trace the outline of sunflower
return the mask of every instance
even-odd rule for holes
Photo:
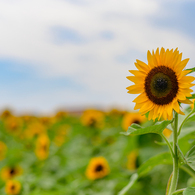
[[[137,150],[134,150],[130,152],[127,157],[128,161],[127,162],[127,168],[132,171],[136,169],[137,167],[138,152]]]
[[[5,109],[1,114],[1,119],[3,119],[3,120],[11,116],[12,116],[12,114],[10,110],[9,109]]]
[[[49,152],[50,142],[49,138],[46,134],[42,134],[41,136],[40,134],[36,141],[35,153],[38,158],[38,159],[43,160],[44,160],[49,156]]]
[[[34,122],[34,123],[29,124],[26,129],[24,133],[24,135],[27,139],[31,139],[40,135],[46,133],[47,129],[46,128],[42,123],[38,122]]]
[[[55,145],[60,146],[58,147],[62,146],[62,145],[65,141],[69,130],[70,128],[70,126],[68,125],[62,125],[56,129],[56,135],[54,139],[54,141]]]
[[[129,126],[133,123],[140,124],[142,124],[145,120],[146,122],[146,120],[145,116],[143,116],[139,113],[126,113],[123,118],[122,122],[122,126],[125,131],[127,131]]]
[[[17,176],[21,175],[23,173],[23,169],[19,166],[15,166],[9,167],[11,166],[8,166],[4,167],[1,171],[1,177],[4,181],[12,179]]]
[[[149,112],[148,119],[162,118],[166,120],[166,119],[171,120],[173,116],[173,110],[180,114],[184,114],[180,109],[179,103],[191,104],[191,101],[186,98],[192,96],[191,93],[193,90],[189,89],[195,84],[190,83],[195,80],[194,76],[185,76],[192,70],[183,70],[190,59],[186,59],[182,60],[182,53],[179,53],[178,49],[172,50],[161,48],[160,53],[158,47],[156,52],[153,51],[152,54],[148,50],[147,57],[148,61],[148,65],[138,59],[135,64],[138,70],[129,70],[135,76],[128,76],[127,78],[136,84],[128,87],[128,93],[135,94],[140,94],[134,101],[136,104],[134,109],[140,109],[140,113],[143,115]]]
[[[5,120],[5,127],[8,132],[14,135],[19,135],[21,133],[23,125],[22,121],[19,117],[11,116],[9,118],[8,116]]]
[[[6,194],[11,195],[15,195],[19,194],[21,190],[21,186],[20,182],[13,180],[8,180],[6,183],[5,190]]]
[[[102,178],[109,174],[110,170],[107,160],[103,157],[95,157],[91,159],[89,163],[87,168],[86,173],[87,178],[93,180],[97,179]]]
[[[99,128],[101,128],[104,123],[104,116],[103,112],[102,112],[98,110],[92,109],[88,109],[90,110],[85,110],[81,118],[81,121],[84,126]]]

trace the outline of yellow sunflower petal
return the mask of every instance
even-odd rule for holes
[[[174,111],[175,110],[178,114],[180,112],[180,108],[178,102],[176,100],[173,104]]]
[[[192,104],[193,102],[188,99],[184,99],[186,100],[179,100],[179,102],[187,104]]]
[[[186,95],[183,93],[179,91],[177,95],[177,98],[180,100],[185,100],[186,99]]]
[[[185,115],[185,113],[183,113],[180,109],[178,114]]]
[[[165,49],[162,47],[160,51],[160,63],[163,64],[164,64],[165,56]]]
[[[184,70],[179,73],[178,74],[178,81],[179,81],[184,77],[186,77],[184,76],[191,72],[191,70]]]
[[[152,109],[153,109],[154,105],[151,101],[148,101],[144,103],[144,104],[140,109],[140,113],[146,114],[144,113],[146,113]]]
[[[143,62],[139,60],[135,60],[138,62],[133,64],[135,64],[135,65],[140,71],[147,72],[150,70],[149,66]]]
[[[148,49],[147,55],[148,65],[152,68],[156,67],[155,66],[154,61],[153,63],[153,58],[149,50]]]
[[[134,106],[134,110],[140,109],[142,107],[143,103],[136,103],[135,108]]]
[[[131,81],[135,83],[135,84],[139,84],[144,83],[144,81],[143,77],[127,76],[126,78]]]
[[[180,82],[184,82],[182,83],[187,82],[193,82],[195,79],[195,77],[191,76],[187,76],[183,77],[181,80],[180,78]]]
[[[159,48],[157,48],[155,54],[157,62],[157,64],[158,66],[160,61]]]
[[[144,92],[144,90],[143,85],[133,85],[126,88],[128,91],[129,89],[128,93],[134,94],[138,94]]]
[[[133,100],[133,102],[138,103],[144,102],[148,100],[148,99],[145,92],[143,93],[141,93],[138,97]]]
[[[154,110],[153,109],[149,112],[148,119],[149,120],[153,119],[154,114]]]
[[[147,73],[136,70],[129,70],[130,74],[131,73],[137,77],[145,77],[146,74]]]
[[[177,71],[179,73],[184,69],[187,64],[189,60],[189,58],[188,58],[186,59],[185,59],[178,64]]]

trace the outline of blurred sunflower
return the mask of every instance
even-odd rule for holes
[[[23,125],[22,121],[19,117],[11,116],[5,119],[5,127],[8,132],[14,135],[19,135],[21,133]]]
[[[11,195],[18,195],[20,193],[21,189],[21,185],[19,181],[13,180],[8,180],[6,183],[5,190],[6,194]]]
[[[50,140],[49,139],[47,135],[46,134],[43,134],[39,135],[39,136],[36,141],[35,153],[38,158],[38,159],[43,160],[44,160],[48,157],[49,153]]]
[[[148,120],[163,117],[161,118],[165,119],[171,120],[173,116],[173,110],[180,114],[184,114],[180,109],[179,102],[184,103],[190,104],[192,102],[186,98],[192,96],[191,93],[193,90],[189,89],[195,84],[190,83],[195,79],[193,76],[185,76],[192,71],[188,70],[183,70],[190,59],[181,60],[182,54],[176,49],[172,50],[161,48],[160,53],[158,47],[156,52],[153,51],[152,54],[148,50],[147,57],[148,61],[148,65],[138,59],[135,65],[139,70],[129,70],[135,76],[128,76],[127,78],[136,84],[128,87],[128,93],[135,94],[140,94],[134,101],[136,104],[134,109],[140,109],[140,113],[143,115],[149,112]]]
[[[3,168],[2,167],[1,174],[1,178],[6,181],[7,180],[12,179],[17,176],[21,175],[23,173],[23,169],[19,166],[15,166],[11,167],[7,166]]]
[[[63,146],[61,145],[65,142],[66,136],[67,135],[69,128],[70,130],[70,126],[68,125],[62,125],[57,129],[56,130],[56,135],[54,139],[54,143],[58,146],[61,147],[59,146]]]
[[[12,114],[10,110],[6,109],[1,113],[1,117],[3,120],[11,116],[12,116]]]
[[[39,118],[40,123],[44,124],[43,125],[48,127],[49,126],[53,124],[54,120],[52,117],[44,116]]]
[[[7,150],[7,147],[5,143],[1,141],[0,142],[0,160],[3,160],[5,158]]]
[[[130,125],[134,123],[138,124],[141,124],[146,121],[146,117],[141,115],[140,113],[126,113],[123,118],[122,122],[122,126],[125,131],[127,131],[129,126],[132,126]]]
[[[31,139],[32,138],[40,135],[46,133],[46,127],[42,124],[39,122],[34,122],[30,124],[27,126],[27,128],[24,133],[26,138],[29,139]]]
[[[91,159],[89,163],[87,168],[86,173],[87,178],[93,180],[97,179],[102,178],[109,174],[110,170],[109,165],[107,161],[104,157],[95,157]]]
[[[67,117],[67,112],[63,111],[58,111],[55,116],[55,117],[57,121],[61,121],[61,120],[65,119],[66,115]]]
[[[172,132],[170,129],[165,128],[163,131],[163,133],[166,138],[169,138],[171,136]]]
[[[104,122],[104,116],[103,112],[96,110],[91,109],[89,110],[84,111],[84,112],[81,118],[81,121],[84,126],[94,127],[98,128],[102,127],[102,126]]]
[[[137,162],[138,152],[137,150],[134,150],[130,152],[127,157],[128,161],[127,162],[127,168],[132,171],[135,170],[136,170],[137,166]]]

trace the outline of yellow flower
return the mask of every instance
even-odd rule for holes
[[[100,127],[103,125],[104,121],[104,115],[101,111],[90,109],[92,110],[86,110],[83,114],[81,118],[81,121],[84,126],[95,127],[99,128]]]
[[[54,143],[58,146],[60,147],[64,142],[67,134],[70,127],[69,125],[64,125],[60,126],[57,130],[56,128],[56,135],[54,139]]]
[[[132,171],[136,169],[137,167],[136,168],[136,163],[138,155],[138,154],[137,150],[133,150],[135,151],[130,152],[128,156],[127,155],[128,160],[127,163],[127,168]]]
[[[146,121],[146,120],[145,116],[143,116],[139,113],[126,113],[123,118],[122,122],[122,126],[125,131],[127,131],[129,126],[133,123],[140,124]]]
[[[8,180],[6,183],[5,190],[6,194],[11,195],[18,195],[19,194],[21,190],[21,186],[20,182],[13,180]]]
[[[30,139],[34,137],[39,136],[41,134],[47,133],[46,132],[46,127],[42,124],[38,122],[33,122],[35,123],[30,124],[25,131],[25,137],[29,139]]]
[[[172,132],[172,131],[166,128],[163,130],[164,137],[165,136],[167,138],[169,138],[171,136]]]
[[[50,141],[47,135],[46,134],[42,134],[41,136],[40,134],[36,141],[36,145],[35,152],[36,156],[41,160],[45,160],[48,156],[49,155],[49,151]]]
[[[61,120],[65,119],[66,115],[67,117],[67,112],[63,111],[58,111],[55,116],[55,117],[57,120]]]
[[[107,160],[103,157],[95,157],[91,159],[89,163],[87,168],[86,173],[87,178],[93,180],[97,179],[102,178],[109,174],[110,170]]]
[[[0,160],[3,160],[5,158],[7,150],[7,146],[5,145],[6,144],[1,141],[0,142]]]
[[[1,171],[1,178],[6,181],[7,180],[13,179],[13,178],[22,174],[23,172],[22,168],[19,166],[15,166],[11,167],[8,166],[4,167]]]
[[[8,118],[8,117],[12,116],[12,114],[10,110],[6,109],[1,113],[1,118],[4,119]]]
[[[147,54],[148,64],[146,64],[138,59],[135,64],[138,70],[129,70],[135,76],[128,76],[127,78],[136,84],[128,87],[128,93],[136,94],[140,94],[134,101],[136,104],[134,109],[140,109],[140,113],[143,115],[149,112],[148,120],[163,117],[161,118],[165,119],[171,120],[173,116],[173,110],[180,114],[184,114],[180,109],[179,102],[184,103],[190,104],[192,102],[186,98],[192,96],[191,93],[193,90],[189,89],[195,84],[190,83],[195,79],[193,76],[185,76],[192,71],[188,70],[183,70],[190,59],[181,60],[182,54],[176,49],[172,50],[161,48],[160,53],[158,47],[156,52],[152,51],[152,55],[149,50]]]
[[[22,121],[20,118],[13,116],[11,116],[5,119],[5,127],[8,132],[14,135],[18,135],[20,134],[22,130],[22,124],[23,126]]]

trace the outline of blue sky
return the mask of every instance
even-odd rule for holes
[[[156,49],[157,47],[174,48],[178,47],[183,54],[183,58],[191,58],[187,67],[192,67],[195,63],[195,28],[194,24],[195,12],[195,1],[141,0],[98,0],[44,0],[40,1],[36,0],[20,0],[12,1],[2,0],[0,3],[0,22],[1,26],[0,37],[0,89],[1,93],[0,104],[0,109],[9,107],[18,112],[30,112],[45,113],[52,112],[60,108],[79,108],[97,106],[104,108],[115,107],[120,107],[124,109],[128,109],[133,108],[134,104],[132,102],[134,95],[127,94],[126,87],[132,84],[125,77],[129,75],[128,70],[135,69],[134,64],[135,60],[138,59],[147,62],[146,54],[148,50]]]

